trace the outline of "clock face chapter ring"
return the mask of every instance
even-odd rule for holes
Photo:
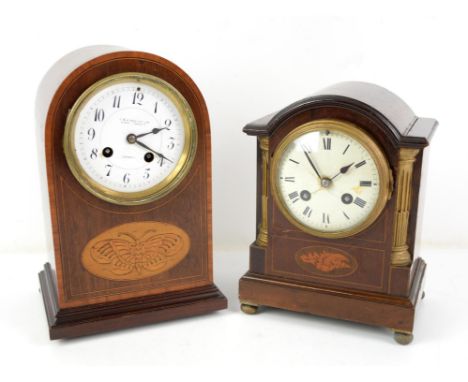
[[[352,236],[366,229],[379,217],[391,195],[392,183],[392,176],[386,157],[376,142],[358,126],[347,121],[331,119],[321,119],[306,123],[295,128],[283,138],[273,153],[270,176],[270,182],[274,201],[285,218],[293,225],[305,232],[318,237],[331,238],[340,238]]]
[[[96,197],[111,203],[121,205],[138,205],[148,203],[161,198],[173,190],[184,178],[188,173],[194,160],[197,147],[197,126],[191,107],[179,91],[167,82],[159,78],[145,73],[127,72],[109,76],[95,83],[82,93],[71,109],[66,120],[63,144],[66,160],[73,175],[84,188]]]

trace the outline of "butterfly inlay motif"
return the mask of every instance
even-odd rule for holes
[[[189,236],[180,228],[166,223],[154,222],[140,222],[127,224],[106,231],[89,242],[82,254],[82,261],[85,268],[95,276],[115,280],[136,280],[157,275],[173,267],[187,255],[190,244]]]

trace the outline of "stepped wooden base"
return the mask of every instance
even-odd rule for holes
[[[50,339],[69,338],[88,335],[180,318],[203,314],[227,308],[227,300],[214,284],[182,291],[165,293],[159,295],[136,298],[109,303],[95,304],[76,308],[60,309],[58,305],[57,291],[52,270],[49,264],[45,264],[44,270],[39,273],[40,284],[48,322]]]
[[[242,310],[247,313],[253,313],[257,311],[258,306],[266,306],[301,312],[390,328],[395,332],[395,339],[398,343],[405,344],[411,342],[416,306],[422,295],[422,287],[426,265],[423,260],[417,259],[414,264],[415,268],[413,280],[408,297],[390,295],[353,290],[344,290],[334,289],[322,286],[313,286],[286,279],[248,272],[240,279],[239,297],[242,305]]]

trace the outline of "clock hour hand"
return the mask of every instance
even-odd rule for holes
[[[303,145],[302,147],[303,151],[309,163],[312,167],[314,171],[319,178],[320,179],[322,178],[314,164],[311,159],[305,147]]]
[[[147,135],[154,134],[158,134],[160,131],[165,130],[170,130],[166,127],[162,128],[154,128],[149,132],[141,134],[135,136],[137,139],[143,137]]]
[[[354,163],[353,161],[352,163],[346,166],[341,167],[340,171],[334,176],[330,179],[332,180],[334,179],[341,174],[345,174]]]

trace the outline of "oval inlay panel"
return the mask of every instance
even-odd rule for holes
[[[146,221],[125,224],[114,227],[98,235],[88,243],[82,253],[82,263],[86,270],[95,276],[106,279],[120,281],[138,280],[157,275],[172,268],[188,255],[190,244],[190,239],[186,232],[177,226],[166,223]]]
[[[301,268],[308,272],[328,276],[347,276],[355,272],[357,268],[357,262],[352,256],[341,250],[335,248],[318,246],[301,248],[295,255],[296,261]]]

